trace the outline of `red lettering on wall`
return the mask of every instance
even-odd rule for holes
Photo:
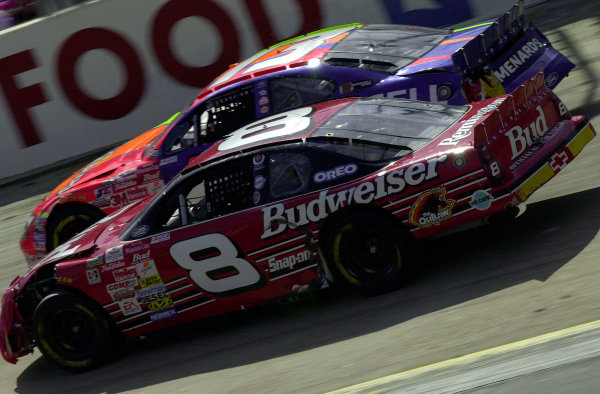
[[[0,59],[0,85],[13,116],[15,122],[20,133],[21,146],[28,147],[38,144],[43,141],[35,125],[34,121],[28,112],[28,109],[42,104],[48,101],[42,88],[42,84],[36,84],[25,87],[19,88],[14,77],[21,73],[37,68],[37,66],[31,50],[26,50]]]
[[[170,0],[158,11],[153,22],[152,35],[152,45],[158,61],[166,73],[179,82],[186,85],[197,87],[204,87],[217,75],[226,70],[228,65],[238,61],[241,53],[239,36],[236,28],[230,17],[224,9],[212,0],[195,1],[183,0]],[[213,63],[207,66],[191,67],[180,62],[176,57],[170,43],[170,34],[175,24],[186,17],[197,17],[204,18],[213,24],[221,38],[222,46],[219,58]],[[196,40],[201,41],[204,37],[190,37],[190,40]]]
[[[268,47],[286,38],[287,37],[276,37],[271,23],[263,4],[263,0],[244,0],[245,4],[252,19],[256,30],[263,46]],[[320,29],[322,25],[322,15],[319,2],[318,0],[295,0],[301,10],[301,16],[303,19],[303,23],[298,32],[290,36],[292,37],[304,34]]]
[[[94,118],[104,120],[112,120],[121,118],[127,115],[137,106],[143,95],[145,87],[144,74],[141,62],[137,55],[135,50],[129,42],[118,34],[108,29],[95,27],[83,29],[70,36],[63,44],[59,52],[57,69],[59,81],[64,92],[71,103],[83,113]],[[96,99],[89,96],[79,87],[76,76],[76,63],[83,54],[94,49],[105,49],[115,54],[122,62],[127,74],[125,85],[120,93],[114,97],[106,99]]]

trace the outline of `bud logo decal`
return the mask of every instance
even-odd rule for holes
[[[528,126],[524,128],[518,125],[517,125],[512,128],[505,134],[509,139],[512,152],[511,160],[513,160],[523,153],[527,147],[530,147],[547,133],[549,129],[547,124],[545,115],[542,107],[538,105],[536,108],[539,114],[535,121]]]
[[[456,201],[450,199],[446,199],[446,189],[440,188],[436,188],[422,194],[412,206],[409,216],[409,222],[419,227],[424,228],[433,225],[439,225],[440,222],[449,218],[452,216],[452,209]]]

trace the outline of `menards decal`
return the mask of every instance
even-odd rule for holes
[[[263,209],[264,231],[261,238],[265,239],[279,234],[286,230],[289,222],[300,226],[321,220],[330,214],[346,206],[353,204],[367,204],[393,194],[399,193],[405,190],[407,186],[418,186],[430,180],[438,177],[438,165],[447,160],[447,154],[426,161],[413,164],[405,169],[400,169],[378,175],[374,181],[366,181],[354,187],[329,195],[329,190],[320,191],[319,197],[309,202],[287,209],[282,202]]]
[[[512,56],[508,59],[495,70],[494,73],[497,79],[501,82],[512,75],[529,59],[537,53],[545,45],[536,38],[534,38],[526,43]]]

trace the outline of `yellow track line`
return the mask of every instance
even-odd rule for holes
[[[351,393],[370,389],[375,390],[380,386],[417,376],[425,373],[434,371],[453,366],[471,363],[480,359],[487,357],[509,352],[514,350],[521,349],[551,341],[552,340],[559,339],[600,328],[600,319],[592,322],[587,323],[567,328],[530,338],[476,352],[462,356],[401,372],[332,391],[326,394]]]

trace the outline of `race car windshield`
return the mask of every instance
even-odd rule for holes
[[[312,136],[322,139],[326,138],[345,139],[355,143],[389,146],[395,146],[403,150],[417,151],[438,136],[464,115],[469,108],[397,99],[362,99],[353,102],[340,111],[315,130]]]
[[[324,56],[323,61],[330,65],[365,69],[393,73],[422,57],[450,35],[449,30],[399,25],[368,25],[353,31],[338,43]]]

